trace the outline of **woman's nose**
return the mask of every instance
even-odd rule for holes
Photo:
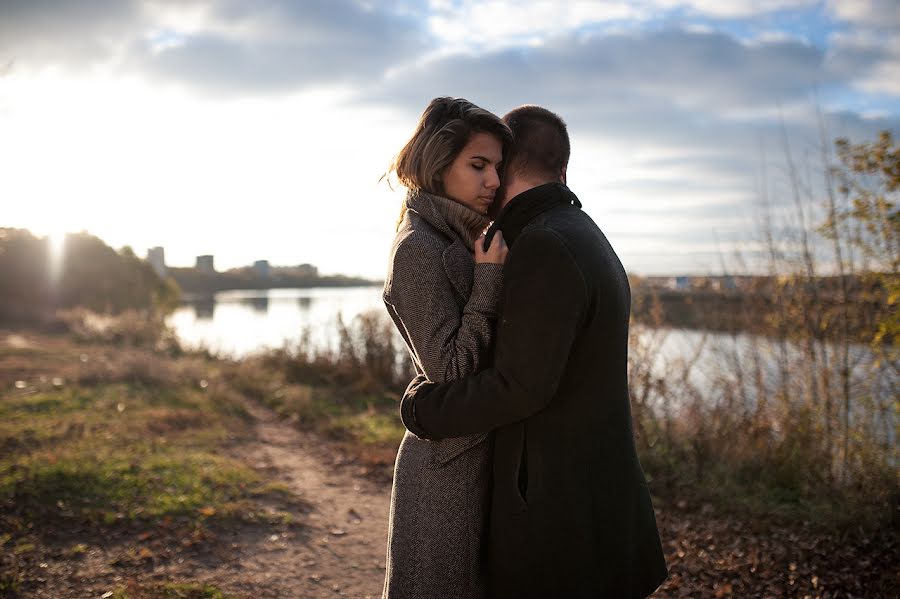
[[[489,189],[495,189],[499,187],[500,182],[499,175],[496,170],[497,169],[490,168],[484,184],[485,187]]]

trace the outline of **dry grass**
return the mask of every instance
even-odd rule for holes
[[[218,363],[197,355],[174,358],[156,351],[91,343],[75,343],[63,337],[21,332],[0,335],[0,538],[0,595],[14,597],[34,585],[38,562],[58,559],[59,544],[76,537],[85,545],[106,545],[140,530],[153,529],[174,536],[170,546],[193,546],[227,525],[237,524],[279,528],[307,507],[299,498],[271,483],[227,449],[236,442],[252,436],[251,423],[240,394],[221,378]],[[215,589],[189,585],[125,589],[120,596],[215,597]],[[131,562],[124,552],[119,560],[126,568]]]

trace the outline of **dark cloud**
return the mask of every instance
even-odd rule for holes
[[[900,99],[900,43],[896,36],[896,30],[888,33],[870,30],[857,32],[853,35],[836,36],[828,60],[828,67],[850,86],[860,87],[871,91],[880,92]]]
[[[325,83],[347,83],[358,85],[381,77],[389,67],[427,50],[428,42],[419,22],[398,14],[368,10],[349,0],[318,0],[303,2],[267,1],[262,7],[254,3],[230,1],[216,4],[212,18],[226,30],[251,33],[205,33],[187,37],[179,44],[157,53],[147,49],[141,58],[143,68],[160,77],[211,90],[241,93],[291,89]]]
[[[536,47],[436,59],[399,73],[393,80],[365,93],[367,103],[374,97],[387,104],[404,106],[410,115],[410,124],[433,95],[462,95],[500,114],[521,103],[538,103],[558,112],[568,123],[573,139],[572,180],[595,179],[583,200],[613,240],[625,243],[623,260],[638,271],[664,270],[691,260],[714,267],[735,243],[753,239],[758,199],[757,189],[764,183],[773,205],[790,207],[791,196],[786,173],[784,138],[788,140],[794,162],[812,178],[811,185],[821,184],[822,161],[816,98],[846,89],[842,74],[830,68],[823,50],[793,40],[745,44],[725,35],[679,31],[662,31],[637,35],[620,34],[556,42]],[[850,111],[833,113],[823,109],[822,123],[828,143],[839,135],[858,140],[873,139],[881,129],[900,130],[900,115],[870,120]],[[628,163],[640,173],[651,173],[646,179],[617,180],[623,173],[603,173],[605,167],[578,153],[596,141],[622,148],[623,156],[635,155]],[[663,235],[615,228],[644,219],[657,223],[671,218],[672,231]],[[674,248],[692,244],[709,249],[659,257],[658,248],[661,241]],[[641,239],[653,245],[653,260],[639,255]],[[640,158],[662,148],[667,158]],[[663,181],[652,173],[669,173]],[[626,203],[618,199],[620,192],[629,198]]]
[[[0,0],[0,62],[12,62],[17,65],[40,66],[51,64],[88,65],[95,61],[108,59],[110,54],[138,33],[141,14],[139,3],[132,0],[110,2],[105,0]]]
[[[795,41],[777,41],[746,45],[727,35],[668,30],[638,35],[620,34],[554,41],[542,46],[442,58],[410,68],[374,90],[366,89],[360,101],[376,100],[408,109],[411,120],[434,95],[464,96],[500,114],[520,103],[539,103],[557,112],[568,122],[573,138],[597,138],[633,150],[665,147],[682,153],[669,160],[686,172],[710,171],[731,179],[742,177],[751,183],[767,144],[769,153],[779,154],[783,125],[797,144],[818,139],[814,90],[840,89],[842,83],[826,68],[823,50]],[[872,138],[880,128],[897,127],[898,118],[868,120],[849,112],[824,115],[826,127],[836,135]]]
[[[895,28],[900,26],[900,13],[896,0],[830,0],[828,4],[832,13],[840,19],[872,27],[883,28]]]
[[[640,35],[602,35],[580,41],[560,40],[538,47],[499,51],[487,54],[450,56],[411,68],[373,91],[365,90],[364,102],[375,98],[385,103],[406,106],[412,117],[435,95],[462,95],[500,114],[520,103],[537,103],[554,110],[568,122],[574,139],[594,137],[632,149],[668,147],[684,153],[677,166],[713,169],[725,176],[746,176],[758,159],[760,139],[776,134],[780,127],[778,107],[808,102],[814,86],[833,83],[823,68],[823,52],[798,42],[775,42],[747,46],[726,35],[677,31],[662,31]]]
[[[326,83],[348,83],[356,85],[379,78],[394,64],[399,64],[430,49],[422,20],[374,4],[368,8],[353,0],[267,0],[255,3],[232,0],[191,0],[183,3],[170,0],[126,0],[111,2],[96,0],[0,0],[0,63],[11,61],[24,66],[60,65],[74,69],[88,68],[97,63],[112,63],[123,69],[215,92],[263,93]],[[172,26],[172,11],[197,10],[203,17],[187,31],[179,31]]]
[[[608,112],[628,109],[627,103],[649,99],[680,108],[718,112],[724,109],[749,108],[778,101],[787,102],[804,96],[814,84],[827,83],[827,74],[822,70],[823,55],[821,50],[798,42],[776,42],[746,46],[728,35],[668,30],[646,34],[599,35],[580,40],[570,37],[553,40],[542,46],[511,49],[483,54],[456,55],[410,68],[385,85],[381,95],[387,99],[420,103],[421,90],[452,90],[478,98],[487,104],[505,104],[510,96],[551,104],[564,102],[571,108],[578,107],[589,110],[599,106]]]

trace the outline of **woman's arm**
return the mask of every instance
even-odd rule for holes
[[[434,382],[450,381],[483,368],[491,350],[502,281],[502,264],[480,263],[475,265],[471,295],[460,313],[452,285],[443,268],[443,245],[421,232],[414,232],[399,243],[394,255],[392,273],[385,299],[404,329],[404,335],[412,347],[427,377]]]

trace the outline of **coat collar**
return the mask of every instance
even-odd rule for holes
[[[504,239],[510,248],[523,229],[539,215],[554,207],[564,204],[572,204],[581,209],[582,204],[575,195],[567,186],[557,182],[551,182],[533,188],[519,194],[510,200],[500,213],[486,234],[485,247],[489,245],[493,236],[497,230],[502,230]]]
[[[482,215],[462,204],[444,197],[419,190],[409,190],[406,199],[406,208],[420,215],[424,220],[447,236],[453,241],[458,240],[471,252],[473,248],[475,238],[486,228],[490,221],[487,216]]]

